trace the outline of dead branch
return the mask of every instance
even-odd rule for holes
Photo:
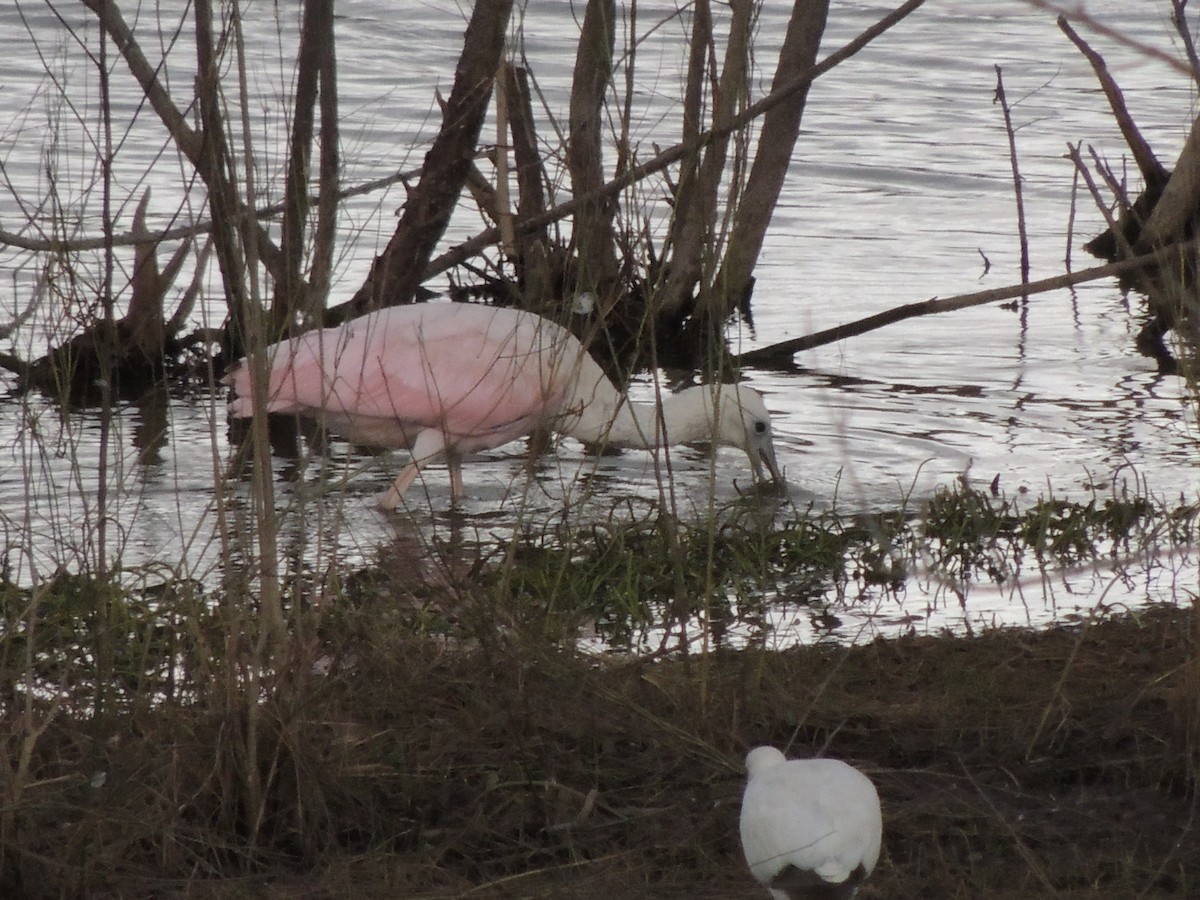
[[[526,69],[505,63],[504,67],[509,103],[510,133],[513,146],[513,158],[518,191],[517,216],[514,222],[513,244],[518,283],[522,285],[526,298],[541,300],[558,296],[552,281],[546,230],[541,228],[523,232],[516,230],[515,224],[535,218],[545,213],[544,171],[538,150],[531,99]]]
[[[501,246],[506,255],[514,255],[516,251],[516,241],[512,226],[513,216],[509,186],[509,153],[511,146],[508,135],[510,127],[509,100],[509,81],[506,62],[501,60],[494,87],[495,100],[496,140],[493,157],[495,173],[495,192],[498,221],[502,234]]]
[[[1103,57],[1089,46],[1071,26],[1064,15],[1058,18],[1059,27],[1089,61],[1110,105],[1115,119],[1148,188],[1159,188],[1167,182],[1168,174],[1134,123],[1125,103],[1124,95],[1109,72]]]
[[[1187,0],[1171,0],[1172,8],[1172,22],[1181,41],[1191,69],[1193,79],[1200,87],[1200,56],[1198,56],[1196,47],[1186,20],[1186,6]]]
[[[1069,149],[1068,154],[1075,167],[1076,176],[1083,178],[1093,201],[1107,223],[1106,235],[1111,236],[1120,250],[1120,254],[1112,253],[1112,258],[1126,258],[1134,255],[1133,250],[1125,234],[1119,226],[1118,221],[1113,215],[1090,171],[1085,164],[1077,147],[1068,144]],[[1094,161],[1104,177],[1109,180],[1111,174],[1104,171],[1095,156],[1095,151],[1089,147]]]
[[[204,0],[196,5],[196,41],[198,61],[197,89],[203,132],[193,130],[158,77],[158,70],[149,63],[114,0],[83,0],[84,5],[93,12],[122,55],[128,68],[174,141],[205,183],[214,211],[218,237],[218,259],[222,261],[228,254],[222,249],[221,231],[232,232],[246,217],[238,205],[236,194],[228,183],[227,158],[214,145],[223,145],[223,136],[209,133],[213,122],[220,123],[218,86],[210,0]],[[260,258],[277,279],[282,255],[264,228],[258,227],[254,233]]]
[[[165,295],[174,281],[191,248],[191,241],[184,241],[178,247],[160,274],[156,255],[157,245],[143,243],[135,246],[134,267],[131,279],[131,297],[124,320],[138,350],[148,358],[161,354],[166,339],[164,305]],[[133,231],[146,231],[145,216],[151,192],[147,188],[134,212]]]
[[[237,236],[251,230],[253,221],[240,218],[242,212],[233,181],[233,159],[227,146],[220,88],[220,72],[213,31],[213,12],[211,0],[197,0],[195,5],[197,68],[196,87],[204,136],[197,158],[193,162],[208,188],[208,201],[217,227],[213,232],[216,254],[221,274],[231,321],[231,334],[235,352],[240,350],[251,330],[250,317],[257,314],[251,308],[246,282],[247,271],[243,251],[246,243],[239,244]],[[241,223],[240,230],[231,226],[234,220]],[[279,265],[272,267],[279,278]],[[280,258],[276,248],[276,262]]]
[[[155,253],[157,245],[138,242],[135,246],[135,259],[130,281],[130,299],[125,315],[117,320],[106,314],[32,363],[11,354],[0,353],[0,367],[18,374],[18,390],[34,390],[79,402],[106,402],[114,396],[137,397],[162,382],[163,373],[170,366],[171,355],[182,348],[176,337],[184,325],[201,285],[208,249],[207,244],[198,257],[191,285],[184,292],[179,305],[169,321],[164,317],[165,300],[193,243],[188,240],[180,245],[160,272]],[[144,231],[149,194],[147,190],[134,211],[133,232]],[[11,327],[15,326],[34,309],[49,279],[45,273],[40,277],[29,306]]]
[[[194,165],[202,153],[203,136],[191,128],[183,114],[176,106],[158,76],[158,69],[150,64],[123,18],[114,0],[82,0],[83,4],[95,14],[124,59],[132,75],[141,87],[151,106],[165,125],[176,144]]]
[[[338,104],[335,33],[333,25],[331,4],[329,21],[326,26],[327,40],[321,43],[318,63],[320,71],[319,107],[320,111],[320,156],[318,172],[317,218],[313,235],[313,253],[309,278],[309,312],[318,320],[322,319],[332,279],[338,205],[342,195],[340,188],[340,136],[338,120]]]
[[[1194,120],[1191,130],[1174,168],[1143,229],[1135,242],[1135,249],[1146,250],[1167,242],[1185,233],[1188,226],[1195,218],[1200,207],[1200,117]]]
[[[897,307],[851,322],[808,335],[749,351],[737,357],[737,363],[761,366],[779,365],[788,361],[793,354],[863,334],[914,317],[951,312],[981,305],[1048,292],[1087,282],[1129,273],[1160,264],[1166,253],[1173,251],[1196,250],[1200,241],[1175,243],[1166,248],[1121,261],[1022,284],[945,298],[934,298]]]
[[[217,226],[211,218],[197,220],[194,224],[178,226],[163,230],[143,233],[131,231],[114,235],[110,238],[102,237],[66,239],[54,238],[32,238],[0,228],[0,245],[33,252],[48,253],[70,253],[104,249],[109,246],[117,247],[159,243],[164,241],[191,238],[211,233]],[[424,170],[418,168],[399,172],[361,183],[352,187],[334,189],[326,200],[335,204],[351,197],[362,196],[419,178]],[[272,218],[283,212],[285,205],[283,200],[275,203],[251,209],[243,209],[232,224],[239,226],[248,219],[262,220]],[[324,161],[323,165],[337,165],[336,145],[331,155],[332,163]],[[320,204],[322,194],[308,201]],[[323,159],[325,150],[322,146]]]
[[[48,271],[43,268],[30,294],[29,299],[24,308],[17,313],[12,320],[0,326],[0,340],[5,340],[32,317],[44,295],[48,281]],[[4,368],[12,368],[6,365],[0,364]]]
[[[192,280],[181,296],[180,301],[174,313],[166,323],[166,335],[178,336],[185,326],[202,288],[204,275],[212,245],[211,238],[206,240],[203,246],[197,254]]]
[[[1077,3],[1072,6],[1067,6],[1047,0],[1024,0],[1029,5],[1082,25],[1091,31],[1136,51],[1145,58],[1152,58],[1165,63],[1183,74],[1192,75],[1189,66],[1170,54],[1157,47],[1135,39],[1117,29],[1107,25],[1087,12],[1083,4]]]
[[[1125,105],[1123,95],[1109,73],[1102,57],[1086,44],[1072,28],[1064,16],[1059,16],[1058,25],[1090,62],[1110,104],[1117,122],[1146,184],[1142,195],[1132,204],[1127,197],[1117,196],[1130,207],[1118,223],[1086,246],[1089,251],[1106,258],[1115,258],[1119,245],[1132,245],[1133,251],[1142,252],[1170,242],[1185,234],[1200,205],[1200,116],[1196,120],[1173,171],[1168,172],[1158,160],[1134,123]],[[1114,36],[1085,14],[1075,12],[1073,16],[1097,31]],[[1186,33],[1183,21],[1183,3],[1173,0],[1176,27]],[[1198,77],[1194,63],[1184,69],[1194,78]],[[1195,59],[1195,48],[1187,50],[1190,61]]]
[[[277,331],[297,313],[308,315],[312,310],[303,273],[304,240],[309,210],[309,178],[318,91],[322,69],[323,47],[333,41],[333,19],[332,0],[308,0],[304,3],[297,58],[297,71],[288,160],[284,189],[284,211],[280,228],[282,259],[279,276],[274,284],[271,318]]]
[[[700,154],[696,153],[681,161],[677,184],[671,185],[672,215],[662,254],[670,263],[665,285],[660,292],[660,308],[669,316],[681,307],[699,279],[702,251],[709,245],[702,200],[707,192],[699,186]],[[681,143],[694,143],[701,132],[704,86],[707,78],[712,85],[714,123],[719,122],[716,106],[727,99],[716,87],[716,79],[708,76],[713,44],[713,23],[709,0],[697,0],[693,8],[686,79],[682,107],[682,124]],[[733,22],[737,21],[740,6],[731,4]],[[732,23],[727,53],[732,53],[734,46]]]

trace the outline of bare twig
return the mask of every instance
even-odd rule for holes
[[[1085,164],[1079,152],[1079,148],[1069,145],[1069,155],[1075,167],[1076,178],[1082,177],[1097,208],[1105,219],[1109,232],[1113,237],[1120,249],[1122,257],[1129,257],[1134,255],[1127,238],[1104,199],[1089,170]],[[1108,175],[1097,161],[1097,166],[1108,181]]]
[[[219,72],[218,47],[213,43],[212,23],[204,17],[211,14],[211,3],[205,0],[196,5],[197,95],[203,131],[193,130],[169,95],[157,69],[149,63],[114,0],[83,0],[121,53],[130,71],[180,150],[194,167],[208,189],[210,205],[216,221],[217,253],[223,271],[233,260],[221,233],[233,231],[235,218],[240,222],[241,206],[233,186],[228,184],[229,160],[222,134],[211,131],[223,116],[219,109]],[[265,229],[256,226],[252,236],[257,242],[261,260],[278,280],[283,257]],[[237,285],[226,284],[226,290],[230,295],[232,315],[236,318],[242,315]]]
[[[71,239],[35,238],[0,229],[0,245],[33,252],[54,253],[69,253],[103,249],[106,245],[106,238],[98,237]],[[132,231],[114,235],[109,242],[113,247],[160,243],[164,241],[196,237],[202,234],[211,234],[216,227],[212,219],[201,219],[192,224],[156,231]],[[416,168],[395,173],[332,192],[334,203],[353,197],[361,196],[418,178],[423,174],[423,168]],[[252,209],[244,209],[234,220],[235,226],[252,217],[257,220],[270,219],[282,213],[285,207],[284,201]],[[310,202],[322,203],[319,198],[310,198]],[[336,152],[332,157],[336,163]]]
[[[206,241],[197,254],[192,280],[183,293],[174,313],[166,324],[166,334],[171,335],[177,335],[182,331],[195,304],[195,300],[199,296],[207,263],[212,245],[211,238]]]
[[[1080,177],[1081,177],[1077,163],[1073,175],[1070,205],[1068,215],[1063,263],[1066,271],[1070,271],[1072,263],[1072,251],[1077,211],[1078,195],[1078,188]],[[1068,145],[1070,151],[1078,158],[1079,146]]]
[[[999,103],[1002,110],[1009,147],[1011,167],[1013,176],[1020,250],[1020,268],[1022,284],[1028,283],[1030,272],[1029,249],[1023,198],[1022,181],[1019,168],[1015,136],[1010,110],[1006,98],[1002,78],[1002,71],[1000,65],[995,65],[997,79],[994,101]]]
[[[37,279],[33,290],[25,307],[18,312],[12,320],[0,326],[0,340],[5,340],[15,331],[23,325],[32,316],[44,294],[48,281],[48,272],[44,267]]]

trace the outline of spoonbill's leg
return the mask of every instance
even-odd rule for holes
[[[378,506],[385,510],[394,510],[400,503],[404,494],[419,474],[424,466],[447,453],[445,436],[440,432],[430,428],[419,433],[412,446],[412,461],[405,467],[389,489],[377,499]],[[451,474],[453,484],[453,468]],[[461,472],[459,476],[461,487]]]
[[[377,503],[380,508],[386,510],[394,510],[399,504],[404,494],[420,472],[420,465],[415,461],[407,465],[386,492],[379,496]]]
[[[459,502],[465,495],[462,471],[462,461],[459,455],[448,450],[446,456],[450,479],[452,503]]]

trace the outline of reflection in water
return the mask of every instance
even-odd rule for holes
[[[134,412],[133,419],[134,423],[131,443],[134,449],[138,451],[136,459],[139,466],[146,468],[163,465],[162,451],[167,445],[169,437],[168,429],[169,395],[165,384],[159,383],[132,402]]]

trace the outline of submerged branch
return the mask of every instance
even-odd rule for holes
[[[736,362],[740,364],[768,365],[784,363],[793,354],[863,334],[913,317],[950,312],[1000,301],[1030,296],[1130,272],[1159,264],[1166,252],[1200,248],[1200,240],[1174,244],[1160,250],[1117,262],[1022,284],[945,298],[934,298],[900,306],[851,322],[798,338],[755,349],[737,356]]]

